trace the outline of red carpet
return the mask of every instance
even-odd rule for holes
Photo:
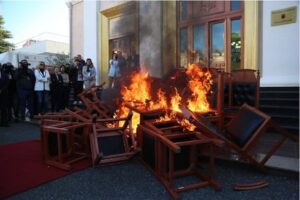
[[[72,165],[72,170],[69,172],[59,169],[53,167],[49,167],[43,163],[42,157],[41,144],[37,139],[33,141],[28,141],[15,144],[4,145],[0,146],[0,199],[4,198],[29,189],[39,185],[64,176],[68,175],[72,173],[91,166],[91,161],[87,159],[83,160]]]

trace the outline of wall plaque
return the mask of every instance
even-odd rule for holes
[[[296,7],[292,7],[284,9],[273,11],[272,10],[271,17],[271,25],[274,26],[283,25],[285,24],[296,23],[297,13],[297,7],[295,6]]]

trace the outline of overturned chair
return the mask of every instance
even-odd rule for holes
[[[46,120],[41,127],[41,134],[42,146],[44,161],[47,165],[53,166],[65,170],[71,170],[72,167],[71,164],[86,158],[90,157],[90,149],[88,140],[88,136],[90,131],[90,126],[84,123],[68,122],[59,122],[55,120]]]
[[[95,118],[92,125],[92,132],[90,135],[90,141],[91,151],[93,166],[98,165],[102,165],[115,163],[125,161],[131,158],[137,153],[136,148],[136,143],[133,136],[132,131],[131,120],[132,116],[132,112],[130,112],[127,117],[123,118],[98,119]]]
[[[197,116],[185,107],[182,107],[183,113],[186,118],[197,127],[200,131],[208,136],[213,138],[217,138],[223,141],[229,148],[233,150],[243,159],[256,166],[260,171],[265,171],[265,164],[280,146],[288,139],[298,143],[298,138],[276,124],[271,120],[271,117],[265,114],[257,109],[246,104],[244,104],[240,109],[236,115],[225,127],[225,131],[221,130],[201,116]],[[280,139],[274,144],[272,146],[266,154],[261,160],[257,160],[255,156],[251,151],[254,147],[261,137],[270,128],[283,135],[281,139]]]

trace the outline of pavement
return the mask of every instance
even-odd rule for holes
[[[89,168],[83,170],[47,183],[11,197],[9,199],[21,200],[46,199],[68,199],[72,200],[91,199],[106,199],[110,200],[115,199],[156,199],[171,199],[168,193],[160,182],[140,163],[138,158],[131,159],[131,161],[116,165],[103,167]],[[181,199],[211,199],[222,200],[226,199],[235,200],[269,200],[279,200],[284,199],[295,200],[299,200],[299,174],[295,172],[272,169],[265,174],[259,172],[251,166],[228,161],[217,160],[216,165],[216,174],[215,178],[223,187],[221,191],[216,191],[210,187],[205,187],[180,194]],[[9,127],[0,127],[0,145],[13,143],[40,138],[38,122],[21,122],[17,123],[11,123]],[[238,183],[250,183],[261,180],[266,180],[270,186],[260,189],[245,191],[233,191],[232,185]],[[175,185],[181,185],[193,180],[189,177],[176,181]]]

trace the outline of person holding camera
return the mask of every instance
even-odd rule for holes
[[[16,83],[14,75],[15,74],[14,67],[10,62],[6,62],[8,63],[3,64],[3,71],[7,76],[9,80],[8,90],[7,94],[9,99],[7,107],[8,111],[8,121],[11,121],[13,118],[17,123],[19,113],[18,115],[19,110],[18,107],[17,94],[16,87]]]
[[[19,103],[21,118],[21,120],[25,120],[25,108],[27,107],[29,111],[31,120],[33,117],[33,93],[35,82],[35,76],[32,70],[27,67],[31,64],[25,59],[22,59],[20,63],[20,67],[16,70],[15,77],[17,90]]]
[[[8,109],[7,108],[9,99],[8,98],[8,92],[9,80],[7,75],[2,68],[2,66],[0,66],[0,114],[1,112],[0,119],[0,126],[8,127],[8,122],[7,113]]]

